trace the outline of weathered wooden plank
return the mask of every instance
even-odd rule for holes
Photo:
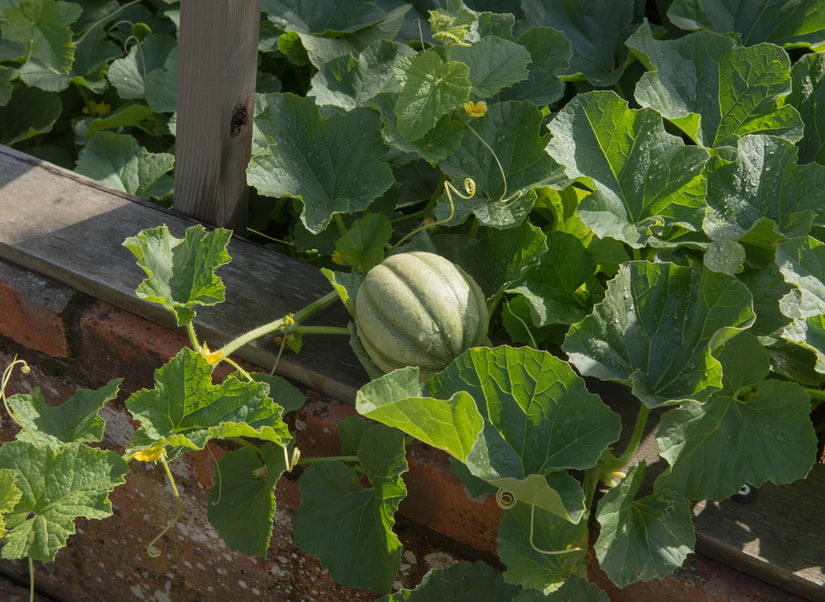
[[[102,185],[89,179],[0,145],[0,258],[47,275],[101,300],[170,327],[175,327],[171,314],[159,306],[138,300],[133,291],[145,276],[121,241],[143,229],[165,223],[177,238],[195,221]],[[233,261],[218,270],[227,288],[227,303],[199,310],[195,323],[199,333],[213,348],[257,326],[297,310],[331,290],[329,283],[315,268],[234,237],[228,248]],[[350,401],[366,377],[344,336],[308,336],[300,355],[285,353],[277,371],[316,390]],[[278,349],[272,340],[260,341],[240,349],[236,355],[264,367],[273,365]],[[349,317],[341,303],[321,313],[315,323],[345,326]]]
[[[182,213],[193,216],[203,222],[244,231],[247,213],[246,203],[248,190],[245,171],[251,155],[252,123],[258,52],[258,35],[261,13],[259,0],[182,0],[180,17],[175,182],[175,208]]]
[[[769,483],[760,487],[751,503],[744,504],[729,500],[718,502],[702,501],[695,505],[694,512],[697,535],[697,552],[716,559],[743,572],[754,574],[787,590],[810,600],[825,600],[825,522],[823,518],[823,502],[825,498],[825,466],[817,463],[807,478],[788,485],[777,486]]]

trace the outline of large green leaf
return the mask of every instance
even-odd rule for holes
[[[678,27],[689,30],[707,30],[719,33],[737,33],[741,35],[743,44],[749,46],[762,42],[770,42],[788,47],[809,46],[818,46],[825,43],[825,9],[818,1],[786,2],[777,2],[773,0],[706,0],[699,2],[692,0],[675,0],[668,9],[667,16]]]
[[[267,106],[256,118],[256,124],[271,143],[266,154],[254,156],[248,169],[248,182],[262,194],[274,197],[290,197],[298,199],[302,206],[300,219],[308,230],[316,234],[324,230],[333,218],[333,214],[361,211],[389,188],[393,181],[391,170],[381,159],[386,149],[378,133],[379,117],[377,113],[363,107],[345,113],[336,111],[323,119],[313,101],[290,94],[275,94],[267,96]]]
[[[656,489],[673,489],[692,499],[724,499],[736,493],[743,483],[758,486],[769,480],[777,484],[789,483],[806,475],[816,458],[817,440],[810,418],[810,399],[804,388],[796,383],[774,380],[763,380],[769,374],[770,364],[768,355],[756,337],[745,330],[728,341],[717,355],[722,366],[723,390],[703,403],[691,401],[663,415],[657,435],[660,453],[670,463],[670,469],[657,480]]]
[[[496,348],[473,348],[464,353],[447,368],[425,384],[423,389],[434,397],[443,398],[459,391],[466,391],[473,397],[485,423],[483,434],[488,447],[487,466],[478,468],[500,477],[524,478],[532,474],[546,474],[551,471],[571,468],[584,469],[594,465],[604,449],[619,436],[619,419],[598,397],[588,392],[582,379],[564,362],[546,352],[529,349],[504,346]]]
[[[480,228],[475,237],[448,234],[433,236],[432,241],[438,252],[460,266],[475,279],[488,299],[497,297],[500,293],[519,280],[522,276],[535,262],[538,257],[543,257],[547,249],[547,238],[540,229],[526,220],[519,225],[507,229],[491,228]]]
[[[130,135],[111,132],[98,132],[89,141],[80,152],[75,168],[76,172],[93,178],[109,186],[144,198],[165,196],[172,193],[173,185],[172,178],[167,174],[172,170],[174,163],[174,155],[170,153],[152,153],[138,143],[136,139]]]
[[[468,100],[470,91],[469,68],[463,63],[455,61],[444,61],[437,49],[429,49],[414,56],[399,60],[395,66],[396,77],[402,86],[394,112],[397,122],[398,131],[405,140],[414,141],[422,137],[435,126],[439,119],[455,110]]]
[[[126,407],[141,424],[128,445],[127,454],[159,446],[181,447],[201,450],[209,440],[217,438],[251,437],[283,445],[293,439],[281,419],[284,410],[269,398],[269,388],[266,383],[245,381],[231,375],[219,385],[212,385],[212,366],[199,354],[189,349],[183,349],[166,364],[155,372],[155,388],[151,390],[144,389],[132,394],[125,403]]]
[[[518,82],[500,93],[501,100],[527,100],[539,106],[551,105],[562,96],[564,91],[564,82],[557,75],[569,67],[572,50],[569,40],[563,33],[548,27],[531,27],[516,41],[529,52],[531,61],[527,80]]]
[[[600,525],[600,533],[594,547],[600,566],[617,586],[624,587],[640,579],[645,580],[665,577],[682,565],[688,554],[692,552],[695,538],[689,499],[670,491],[661,492],[635,499],[645,477],[646,465],[642,462],[630,468],[626,477],[616,486],[607,492],[599,503],[596,517]]]
[[[306,33],[330,34],[352,32],[377,23],[385,16],[385,12],[373,2],[365,2],[358,0],[322,0],[308,3],[301,0],[263,0],[261,4],[263,10],[268,13],[270,19],[285,30]]]
[[[423,393],[438,399],[449,398],[459,391],[465,391],[472,396],[484,421],[484,427],[466,462],[472,474],[515,495],[517,499],[540,506],[572,522],[578,522],[583,510],[581,490],[576,481],[557,471],[569,468],[587,468],[594,465],[603,451],[619,436],[620,419],[585,388],[583,380],[574,373],[566,363],[547,353],[526,348],[471,348],[423,386]]]
[[[597,305],[591,315],[571,327],[563,346],[572,364],[584,375],[632,384],[634,394],[650,408],[683,399],[703,399],[722,385],[719,362],[710,354],[711,339],[723,327],[746,327],[753,322],[752,298],[747,288],[734,277],[696,266],[684,267],[668,263],[652,263],[634,261],[622,265],[617,276],[609,283],[604,301]]]
[[[0,143],[10,145],[45,132],[51,131],[53,126],[60,116],[62,111],[62,103],[58,94],[24,86],[15,86],[11,91],[11,97],[5,105],[0,108]]]
[[[813,352],[816,357],[815,371],[825,374],[825,266],[825,244],[809,236],[785,241],[778,246],[776,254],[776,262],[785,281],[794,287],[779,301],[782,314],[792,319],[783,332],[783,337]]]
[[[566,0],[523,0],[522,5],[527,21],[534,26],[549,26],[564,33],[572,45],[573,53],[567,74],[580,74],[595,86],[608,87],[616,83],[623,73],[631,57],[624,43],[634,27],[634,0],[588,0],[575,2]]]
[[[790,61],[784,50],[769,43],[741,48],[732,37],[706,32],[693,33],[676,40],[656,40],[648,24],[644,24],[628,41],[628,45],[649,70],[642,77],[635,89],[635,99],[643,106],[655,109],[675,124],[700,145],[707,147],[734,146],[737,138],[750,133],[779,135],[795,143],[802,135],[802,120],[795,108],[782,102],[790,91]]]
[[[445,451],[461,461],[465,462],[483,427],[483,420],[472,397],[464,391],[458,391],[445,400],[421,396],[417,368],[408,367],[387,374],[368,383],[357,392],[356,405],[359,414],[400,430],[429,445]]]
[[[168,57],[177,46],[177,40],[171,36],[163,34],[152,34],[130,48],[129,53],[124,57],[111,62],[107,73],[107,77],[112,86],[116,89],[119,96],[124,99],[137,99],[142,98],[146,95],[147,78],[153,71],[164,68]]]
[[[407,491],[401,476],[407,469],[403,434],[382,425],[373,425],[362,432],[357,452],[362,472],[340,462],[313,463],[300,477],[299,484],[302,502],[295,512],[294,537],[296,545],[305,551],[318,557],[338,583],[379,592],[389,592],[400,565],[402,545],[392,530],[394,523],[393,515]],[[361,474],[365,475],[371,486],[365,488],[361,481]]]
[[[825,313],[825,244],[812,237],[808,236],[782,242],[777,247],[776,262],[786,282],[796,287],[781,299],[780,306],[783,314],[794,319],[804,319]]]
[[[464,127],[461,122],[453,119],[448,115],[440,119],[438,123],[422,137],[412,141],[406,140],[399,131],[396,116],[394,111],[398,98],[398,93],[381,93],[370,102],[381,112],[382,120],[382,136],[386,143],[392,147],[402,151],[416,154],[429,162],[436,163],[455,152],[460,147],[465,131]]]
[[[286,468],[285,452],[281,447],[268,444],[260,447],[260,455],[251,449],[246,447],[231,452],[221,457],[216,463],[215,483],[209,493],[208,520],[230,549],[249,555],[265,556],[269,545],[276,502],[273,489]]]
[[[356,56],[345,54],[328,61],[312,78],[312,87],[307,95],[315,97],[318,105],[332,105],[348,110],[364,105],[382,91],[384,87],[396,83],[393,65],[398,58],[412,55],[413,51],[407,46],[385,40],[381,40],[370,46]]]
[[[549,248],[547,253],[541,255],[538,262],[524,273],[523,278],[507,291],[521,293],[529,304],[533,324],[538,327],[554,324],[572,324],[578,322],[591,312],[593,303],[601,299],[602,289],[596,277],[596,264],[591,255],[576,236],[563,232],[549,232],[547,239]]]
[[[5,8],[2,12],[3,17],[1,30],[3,39],[25,43],[29,47],[30,59],[35,59],[58,72],[69,73],[73,62],[75,46],[72,42],[72,32],[69,26],[77,20],[83,9],[79,4],[68,2],[48,0],[22,0]]]
[[[548,137],[541,135],[541,114],[537,106],[525,101],[510,101],[491,104],[486,115],[471,122],[474,132],[466,131],[460,149],[440,163],[441,170],[453,179],[453,183],[462,182],[468,177],[473,179],[477,188],[476,197],[468,202],[454,197],[454,201],[467,208],[464,213],[469,213],[469,207],[483,225],[506,228],[519,224],[524,220],[532,207],[535,195],[530,193],[532,188],[548,185],[563,187],[568,183],[563,170],[543,151]],[[436,214],[438,219],[446,219],[449,209],[442,195]],[[521,194],[515,199],[512,194]]]
[[[18,440],[31,442],[37,444],[57,444],[77,442],[102,442],[105,423],[97,414],[105,404],[116,397],[122,379],[113,379],[97,390],[78,389],[68,400],[57,406],[48,406],[39,390],[36,386],[30,394],[19,394],[11,396],[7,400],[16,421],[24,429],[17,435]]]
[[[825,52],[802,56],[791,68],[792,90],[787,102],[800,112],[804,125],[804,133],[802,138],[799,142],[799,160],[803,163],[814,161],[820,164],[825,164]]]
[[[578,212],[583,222],[600,237],[610,236],[637,248],[658,240],[665,240],[676,226],[690,230],[700,230],[705,208],[705,182],[701,172],[709,154],[703,149],[685,145],[681,139],[666,132],[660,115],[651,109],[631,110],[625,101],[612,92],[593,92],[578,95],[557,114],[549,126],[553,136],[546,151],[566,169],[569,178],[588,178],[595,190],[581,201]]]
[[[812,224],[819,225],[825,223],[825,167],[815,163],[804,165],[797,165],[797,147],[787,140],[761,135],[748,135],[737,140],[737,155],[735,161],[729,163],[719,159],[712,162],[712,166],[706,171],[708,210],[703,228],[712,240],[735,240],[744,236],[762,220],[767,219],[773,221],[775,233],[790,238],[808,235]]]
[[[90,448],[83,444],[72,444],[60,446],[40,445],[25,441],[13,441],[0,446],[0,468],[16,470],[17,474],[16,484],[23,494],[11,513],[6,515],[7,534],[1,557],[9,559],[28,557],[32,559],[47,562],[54,560],[56,553],[64,546],[69,535],[75,532],[74,520],[79,517],[101,519],[113,514],[108,496],[115,486],[125,482],[124,476],[129,470],[126,461],[112,451]]]
[[[184,240],[171,235],[166,225],[155,228],[143,230],[135,236],[127,238],[123,244],[137,257],[137,263],[148,275],[136,290],[137,296],[148,301],[160,304],[175,313],[178,325],[188,324],[196,314],[192,308],[198,305],[214,305],[223,301],[225,288],[219,276],[214,271],[231,260],[225,249],[232,232],[222,228],[208,233],[203,226],[198,225],[186,229]]]
[[[22,492],[16,484],[16,480],[17,470],[6,468],[0,470],[0,537],[5,538],[7,531],[6,520],[6,516],[13,511],[16,505],[22,497]]]
[[[538,590],[545,593],[559,586],[569,575],[585,570],[588,533],[587,520],[582,520],[577,523],[572,523],[548,511],[522,503],[518,503],[505,512],[499,527],[497,554],[506,567],[504,578],[507,582]]]
[[[490,98],[503,89],[519,81],[525,80],[528,75],[527,66],[531,61],[530,53],[522,46],[512,41],[494,36],[487,36],[468,46],[456,46],[451,49],[451,58],[468,66],[472,93],[481,98]]]

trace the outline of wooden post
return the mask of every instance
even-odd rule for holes
[[[245,171],[250,158],[261,0],[181,0],[180,7],[176,155],[174,191],[174,208],[203,222],[243,232],[246,224],[248,191]]]

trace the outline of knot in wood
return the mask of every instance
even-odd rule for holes
[[[233,137],[238,135],[243,127],[248,121],[248,112],[246,106],[242,105],[238,105],[233,112],[230,125],[230,136]]]

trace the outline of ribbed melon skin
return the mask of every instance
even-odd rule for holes
[[[485,295],[472,277],[448,260],[438,255],[426,252],[410,252],[390,256],[367,273],[356,294],[355,320],[360,340],[373,362],[385,372],[407,366],[419,366],[422,378],[427,378],[444,368],[467,349],[485,343],[488,326],[488,315]]]

